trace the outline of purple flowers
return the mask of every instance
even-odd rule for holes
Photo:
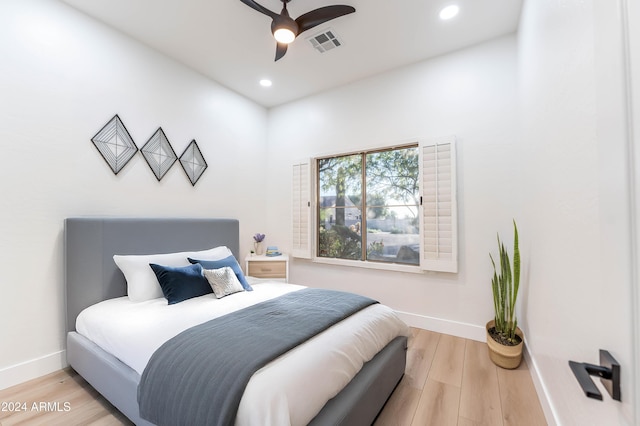
[[[257,233],[253,236],[255,242],[257,242],[259,243],[263,241],[265,237],[265,234]]]

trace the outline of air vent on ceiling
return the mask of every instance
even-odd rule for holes
[[[328,29],[311,37],[307,39],[311,44],[318,52],[323,53],[333,49],[342,45],[342,44],[338,39],[334,31],[330,29]]]

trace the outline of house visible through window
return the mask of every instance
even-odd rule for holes
[[[417,144],[403,147],[318,159],[316,168],[318,190],[317,257],[397,263],[420,265],[420,220],[419,215],[420,193],[419,152]]]

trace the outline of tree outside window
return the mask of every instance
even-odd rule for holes
[[[318,216],[318,257],[410,264],[418,265],[420,261],[419,250],[419,166],[417,145],[320,159],[317,164],[319,189]]]

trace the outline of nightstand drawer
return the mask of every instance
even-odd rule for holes
[[[286,278],[286,261],[270,261],[266,262],[262,261],[258,261],[252,262],[250,259],[248,262],[248,275],[259,278]]]

